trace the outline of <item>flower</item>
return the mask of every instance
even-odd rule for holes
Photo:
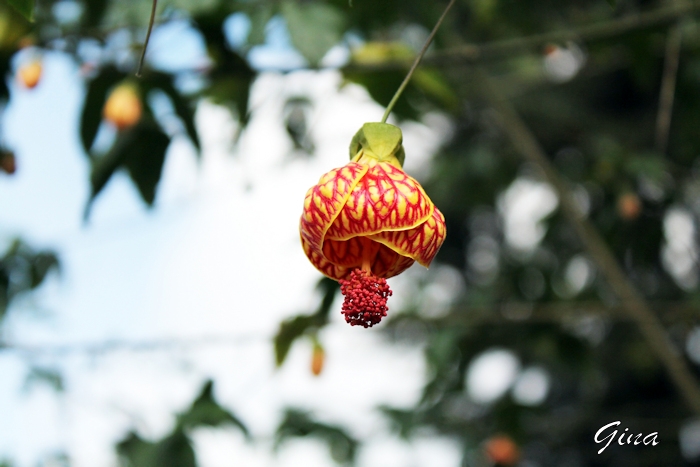
[[[385,280],[404,271],[416,261],[427,268],[442,244],[446,234],[444,218],[417,182],[402,170],[404,155],[400,128],[384,123],[366,123],[353,139],[350,146],[350,163],[323,175],[317,184],[307,191],[300,223],[301,242],[305,253],[313,265],[325,275],[340,282],[345,298],[342,311],[348,324],[370,327],[379,322],[387,311],[386,302],[391,292]]]

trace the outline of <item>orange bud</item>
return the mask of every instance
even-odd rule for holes
[[[642,208],[640,200],[636,194],[629,192],[619,196],[617,203],[617,210],[619,215],[623,220],[630,221],[636,219],[641,213]]]
[[[322,373],[325,357],[325,352],[320,344],[315,344],[314,346],[311,363],[311,371],[314,376],[318,376]]]
[[[142,105],[136,88],[129,84],[122,84],[115,88],[110,94],[103,108],[103,116],[107,121],[111,123],[119,130],[125,129],[137,123],[141,116],[142,112]]]
[[[13,153],[8,151],[3,151],[0,155],[0,170],[1,170],[9,175],[15,174],[16,170],[16,159]]]
[[[42,63],[38,60],[34,60],[20,66],[17,72],[17,79],[25,88],[32,89],[39,83],[42,72]]]
[[[489,438],[484,445],[484,450],[487,457],[494,464],[505,466],[510,466],[514,465],[518,462],[520,455],[518,447],[514,441],[509,437],[505,435],[499,435]]]

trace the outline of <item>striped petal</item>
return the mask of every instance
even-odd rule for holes
[[[326,233],[326,239],[345,240],[357,236],[369,236],[382,232],[412,229],[422,224],[433,215],[434,206],[418,182],[392,164],[381,162],[371,166],[368,171],[355,186],[339,214]]]
[[[326,266],[325,270],[329,271],[343,279],[347,277],[352,269],[361,267],[364,249],[369,247],[373,250],[368,255],[373,258],[371,266],[372,273],[378,277],[388,278],[397,275],[405,270],[415,262],[413,258],[401,255],[383,244],[373,241],[363,241],[364,237],[354,237],[348,240],[325,240],[323,247],[323,256],[328,263],[334,265],[335,269]]]
[[[314,265],[321,269],[309,253],[315,252],[314,257],[321,256],[324,238],[328,230],[351,195],[355,187],[368,170],[366,165],[351,162],[345,166],[332,170],[320,178],[318,184],[308,190],[304,203],[304,208],[300,223],[300,232],[305,252]]]
[[[430,218],[420,225],[409,230],[395,231],[387,231],[376,234],[369,237],[373,240],[387,246],[400,255],[411,258],[423,266],[428,267],[437,253],[445,238],[446,234],[446,229],[444,217],[436,207]]]

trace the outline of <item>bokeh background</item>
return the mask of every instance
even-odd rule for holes
[[[135,76],[152,4],[145,0],[3,0],[0,4],[0,101],[0,466],[185,467],[264,466],[457,467],[468,466],[688,466],[700,463],[700,330],[697,226],[700,214],[700,5],[681,0],[457,0],[389,121],[403,129],[407,172],[420,181],[447,219],[448,237],[429,271],[417,265],[392,280],[389,317],[372,329],[352,328],[343,322],[337,284],[315,272],[300,248],[297,225],[305,193],[323,173],[348,161],[348,142],[364,122],[377,121],[447,3],[418,0],[161,0],[141,79]],[[111,92],[123,84],[135,91],[141,110],[131,126],[120,129],[102,113]],[[657,436],[658,445],[598,444],[593,437],[602,426],[620,420],[619,432]]]

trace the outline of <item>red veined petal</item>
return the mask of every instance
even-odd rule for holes
[[[370,254],[372,258],[371,269],[373,275],[383,278],[393,277],[404,271],[414,263],[414,259],[399,254],[385,245],[374,241],[362,243],[362,237],[354,237],[348,240],[325,240],[323,247],[323,255],[328,262],[336,266],[333,274],[342,275],[344,279],[353,268],[361,267],[364,248],[367,248],[367,243],[371,244],[370,248],[375,248]]]
[[[304,250],[311,261],[320,271],[336,279],[335,275],[328,274],[322,269],[326,269],[326,265],[321,265],[319,258],[323,258],[322,250],[324,238],[328,229],[337,217],[350,196],[354,188],[368,169],[366,165],[350,162],[346,166],[332,170],[321,177],[318,184],[308,190],[304,203],[304,208],[300,222],[300,233]]]
[[[445,238],[446,234],[446,229],[444,217],[439,210],[435,208],[432,216],[419,226],[408,230],[398,231],[387,231],[368,237],[375,241],[384,244],[400,255],[412,258],[423,266],[428,267],[437,253]]]
[[[387,231],[407,230],[422,224],[433,215],[434,206],[418,182],[396,167],[384,161],[370,167],[369,170],[355,186],[339,214],[326,233],[325,239],[344,240],[357,236],[367,236]]]

